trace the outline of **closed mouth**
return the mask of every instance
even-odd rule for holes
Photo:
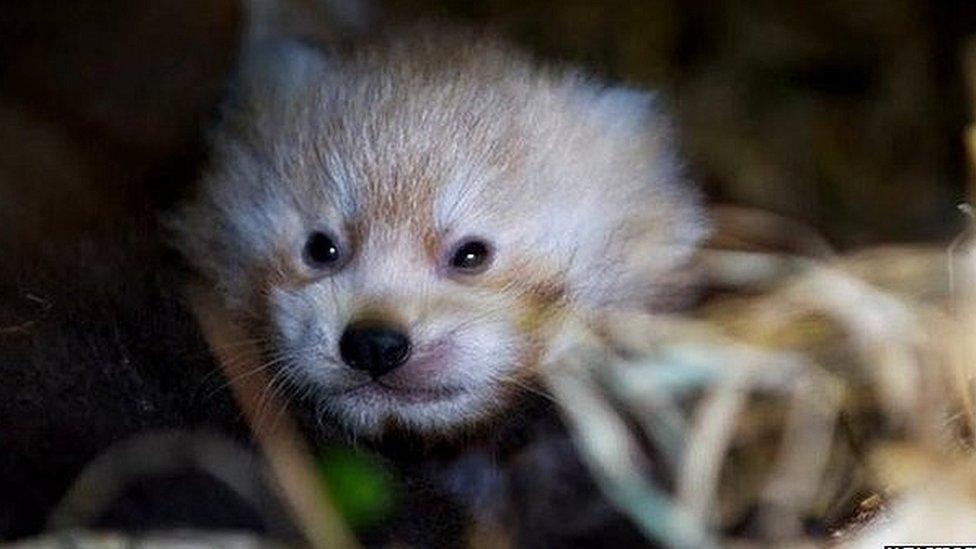
[[[447,400],[455,397],[462,393],[462,389],[446,387],[415,387],[392,385],[379,381],[371,381],[354,387],[344,393],[349,396],[371,399],[376,398],[393,399],[399,402],[415,404]]]

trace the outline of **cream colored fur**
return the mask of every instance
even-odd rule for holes
[[[573,70],[544,67],[520,52],[487,37],[465,31],[415,28],[400,38],[388,38],[335,55],[299,43],[275,42],[256,47],[247,56],[237,86],[212,137],[212,160],[197,194],[171,220],[179,247],[204,280],[216,290],[230,310],[265,342],[280,377],[355,434],[374,435],[393,423],[423,432],[442,431],[489,418],[502,410],[556,343],[563,318],[618,308],[646,308],[662,297],[705,231],[697,195],[684,180],[669,124],[647,93],[607,85]],[[442,390],[450,395],[434,399],[359,392],[369,379],[340,363],[336,343],[347,322],[367,312],[388,317],[408,327],[415,346],[414,358],[392,374],[391,386]],[[472,235],[486,240],[496,249],[493,264],[481,275],[457,278],[444,270],[445,260],[455,242]],[[323,276],[302,264],[302,249],[311,230],[333,233],[349,258],[341,269]]]

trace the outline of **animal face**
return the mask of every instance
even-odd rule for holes
[[[491,418],[534,382],[533,374],[560,343],[560,327],[567,317],[618,307],[646,307],[661,293],[663,279],[687,258],[703,231],[694,193],[684,188],[670,144],[671,134],[645,94],[598,85],[573,72],[541,69],[520,54],[481,37],[423,36],[366,47],[349,57],[330,57],[306,46],[278,43],[250,57],[220,125],[214,130],[212,163],[195,198],[183,206],[171,220],[180,249],[236,316],[263,340],[277,376],[355,435],[378,435],[391,425],[424,433],[445,431]]]

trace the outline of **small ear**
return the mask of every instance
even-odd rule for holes
[[[246,13],[246,31],[244,37],[245,43],[255,43],[274,38],[307,38],[322,42],[332,41],[342,37],[361,34],[377,19],[377,12],[372,0],[242,0]]]
[[[665,118],[658,113],[657,99],[654,93],[625,86],[611,86],[599,90],[589,99],[591,111],[606,127],[620,131],[646,132],[650,124],[660,124]]]
[[[651,111],[654,101],[654,95],[648,91],[622,86],[611,86],[601,91],[598,97],[598,103],[606,114],[611,116],[634,117],[646,117]]]
[[[312,81],[326,73],[327,62],[324,52],[312,45],[295,40],[271,39],[249,45],[242,54],[232,96],[234,104],[244,108],[264,108],[289,105]]]
[[[242,0],[245,10],[245,27],[242,39],[242,51],[238,84],[243,92],[262,100],[270,99],[268,92],[275,94],[292,92],[315,72],[324,70],[326,58],[322,49],[314,45],[334,43],[342,37],[362,34],[376,18],[372,0]]]
[[[623,147],[634,146],[634,165],[644,166],[639,178],[644,181],[644,191],[625,208],[627,212],[617,236],[614,266],[619,275],[610,289],[607,305],[621,308],[666,309],[692,295],[697,282],[689,265],[694,253],[710,230],[698,189],[687,179],[678,149],[676,131],[671,119],[660,105],[660,100],[655,94],[623,86],[602,88],[591,98],[591,110],[601,128],[613,135]]]

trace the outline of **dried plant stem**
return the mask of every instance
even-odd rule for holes
[[[300,528],[312,548],[352,548],[358,545],[342,518],[320,488],[310,450],[304,442],[296,425],[287,417],[281,419],[271,428],[258,429],[261,408],[282,405],[267,400],[277,398],[273,394],[265,395],[269,379],[256,362],[261,357],[255,343],[248,344],[254,348],[243,354],[247,360],[231,360],[240,354],[227,352],[249,338],[229,317],[220,304],[203,292],[196,292],[193,296],[194,311],[208,344],[213,351],[252,430],[278,483],[283,498],[291,509]],[[253,371],[255,375],[242,375]]]

